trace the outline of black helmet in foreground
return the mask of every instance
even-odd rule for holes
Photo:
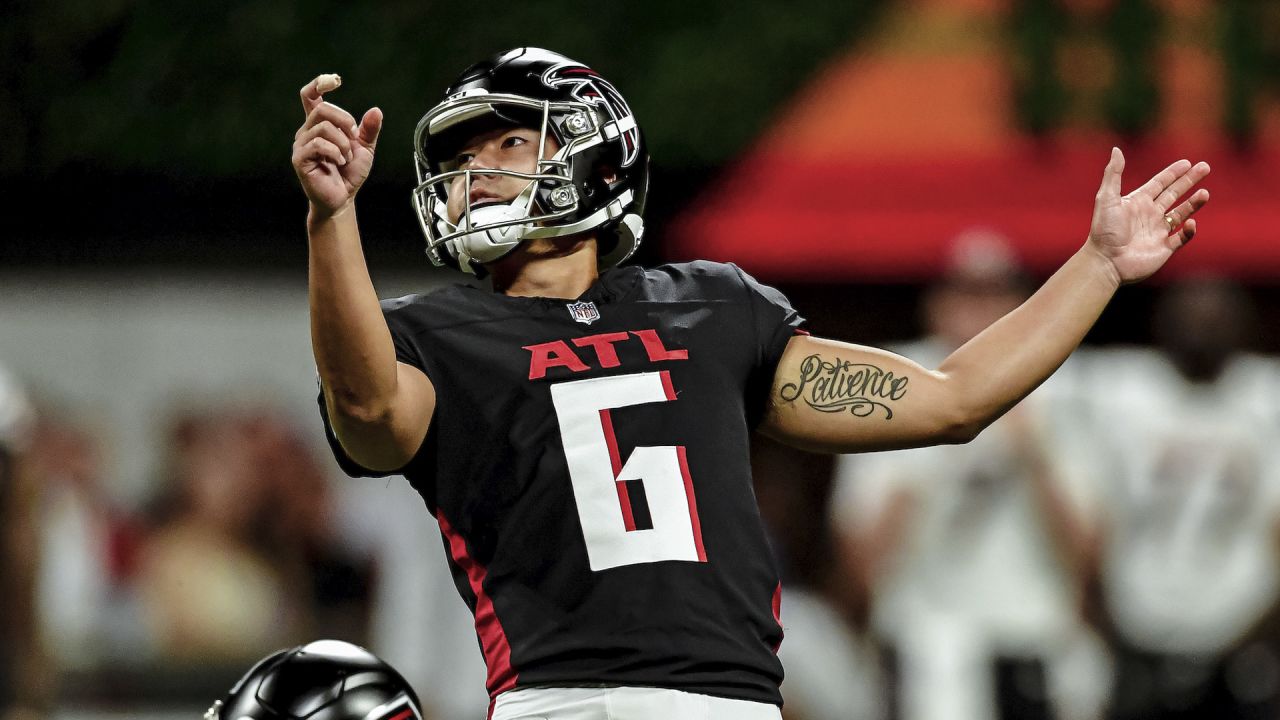
[[[536,48],[516,48],[469,67],[446,91],[444,99],[424,115],[415,130],[414,143],[418,183],[412,200],[426,239],[428,256],[436,265],[449,265],[475,274],[479,265],[499,259],[529,238],[560,237],[595,230],[601,269],[614,266],[633,254],[643,234],[642,214],[648,187],[648,151],[633,113],[617,89],[588,66],[553,52]],[[517,177],[530,182],[513,201],[468,208],[455,222],[447,214],[449,186],[459,177],[465,180],[461,191],[470,196],[473,170],[459,169],[456,159],[460,145],[478,133],[502,126],[523,126],[539,131],[539,161],[533,173],[493,169],[483,173]],[[559,150],[544,159],[547,138],[553,138]]]
[[[260,661],[239,680],[224,698],[215,702],[203,716],[207,720],[420,720],[422,716],[416,695],[401,675],[388,664],[364,649],[349,643],[333,640],[321,640],[272,654]]]

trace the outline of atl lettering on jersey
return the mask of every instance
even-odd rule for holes
[[[668,349],[654,328],[634,331],[604,333],[566,340],[558,340],[526,346],[522,349],[530,352],[529,380],[539,380],[545,378],[550,369],[563,367],[574,373],[586,372],[592,369],[590,361],[594,360],[595,367],[602,369],[616,368],[621,364],[614,344],[628,341],[641,343],[650,363],[677,360],[687,360],[689,355],[686,349]],[[584,350],[589,348],[594,353],[594,357],[573,350],[569,344]]]

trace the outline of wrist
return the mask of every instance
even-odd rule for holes
[[[1090,268],[1092,273],[1099,277],[1113,290],[1118,289],[1123,283],[1121,276],[1112,258],[1093,241],[1090,237],[1078,253],[1077,253]]]
[[[341,220],[347,216],[354,213],[354,203],[352,199],[335,208],[329,208],[320,206],[313,202],[309,204],[309,208],[307,221],[308,229],[312,229],[320,225]]]

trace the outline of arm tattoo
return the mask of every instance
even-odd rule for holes
[[[801,362],[799,378],[780,387],[779,394],[782,400],[789,403],[801,399],[813,409],[828,413],[836,413],[847,410],[856,417],[867,417],[882,409],[886,420],[893,418],[893,412],[887,403],[901,399],[906,394],[909,377],[900,377],[871,364],[857,363],[836,359],[829,361],[814,353]]]

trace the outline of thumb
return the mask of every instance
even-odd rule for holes
[[[375,107],[368,110],[363,116],[358,127],[358,135],[360,141],[371,149],[375,146],[383,124],[383,114],[380,108]]]
[[[1099,195],[1118,197],[1121,192],[1121,178],[1125,163],[1124,155],[1118,147],[1113,147],[1109,161],[1104,171],[1102,182],[1099,191]]]

